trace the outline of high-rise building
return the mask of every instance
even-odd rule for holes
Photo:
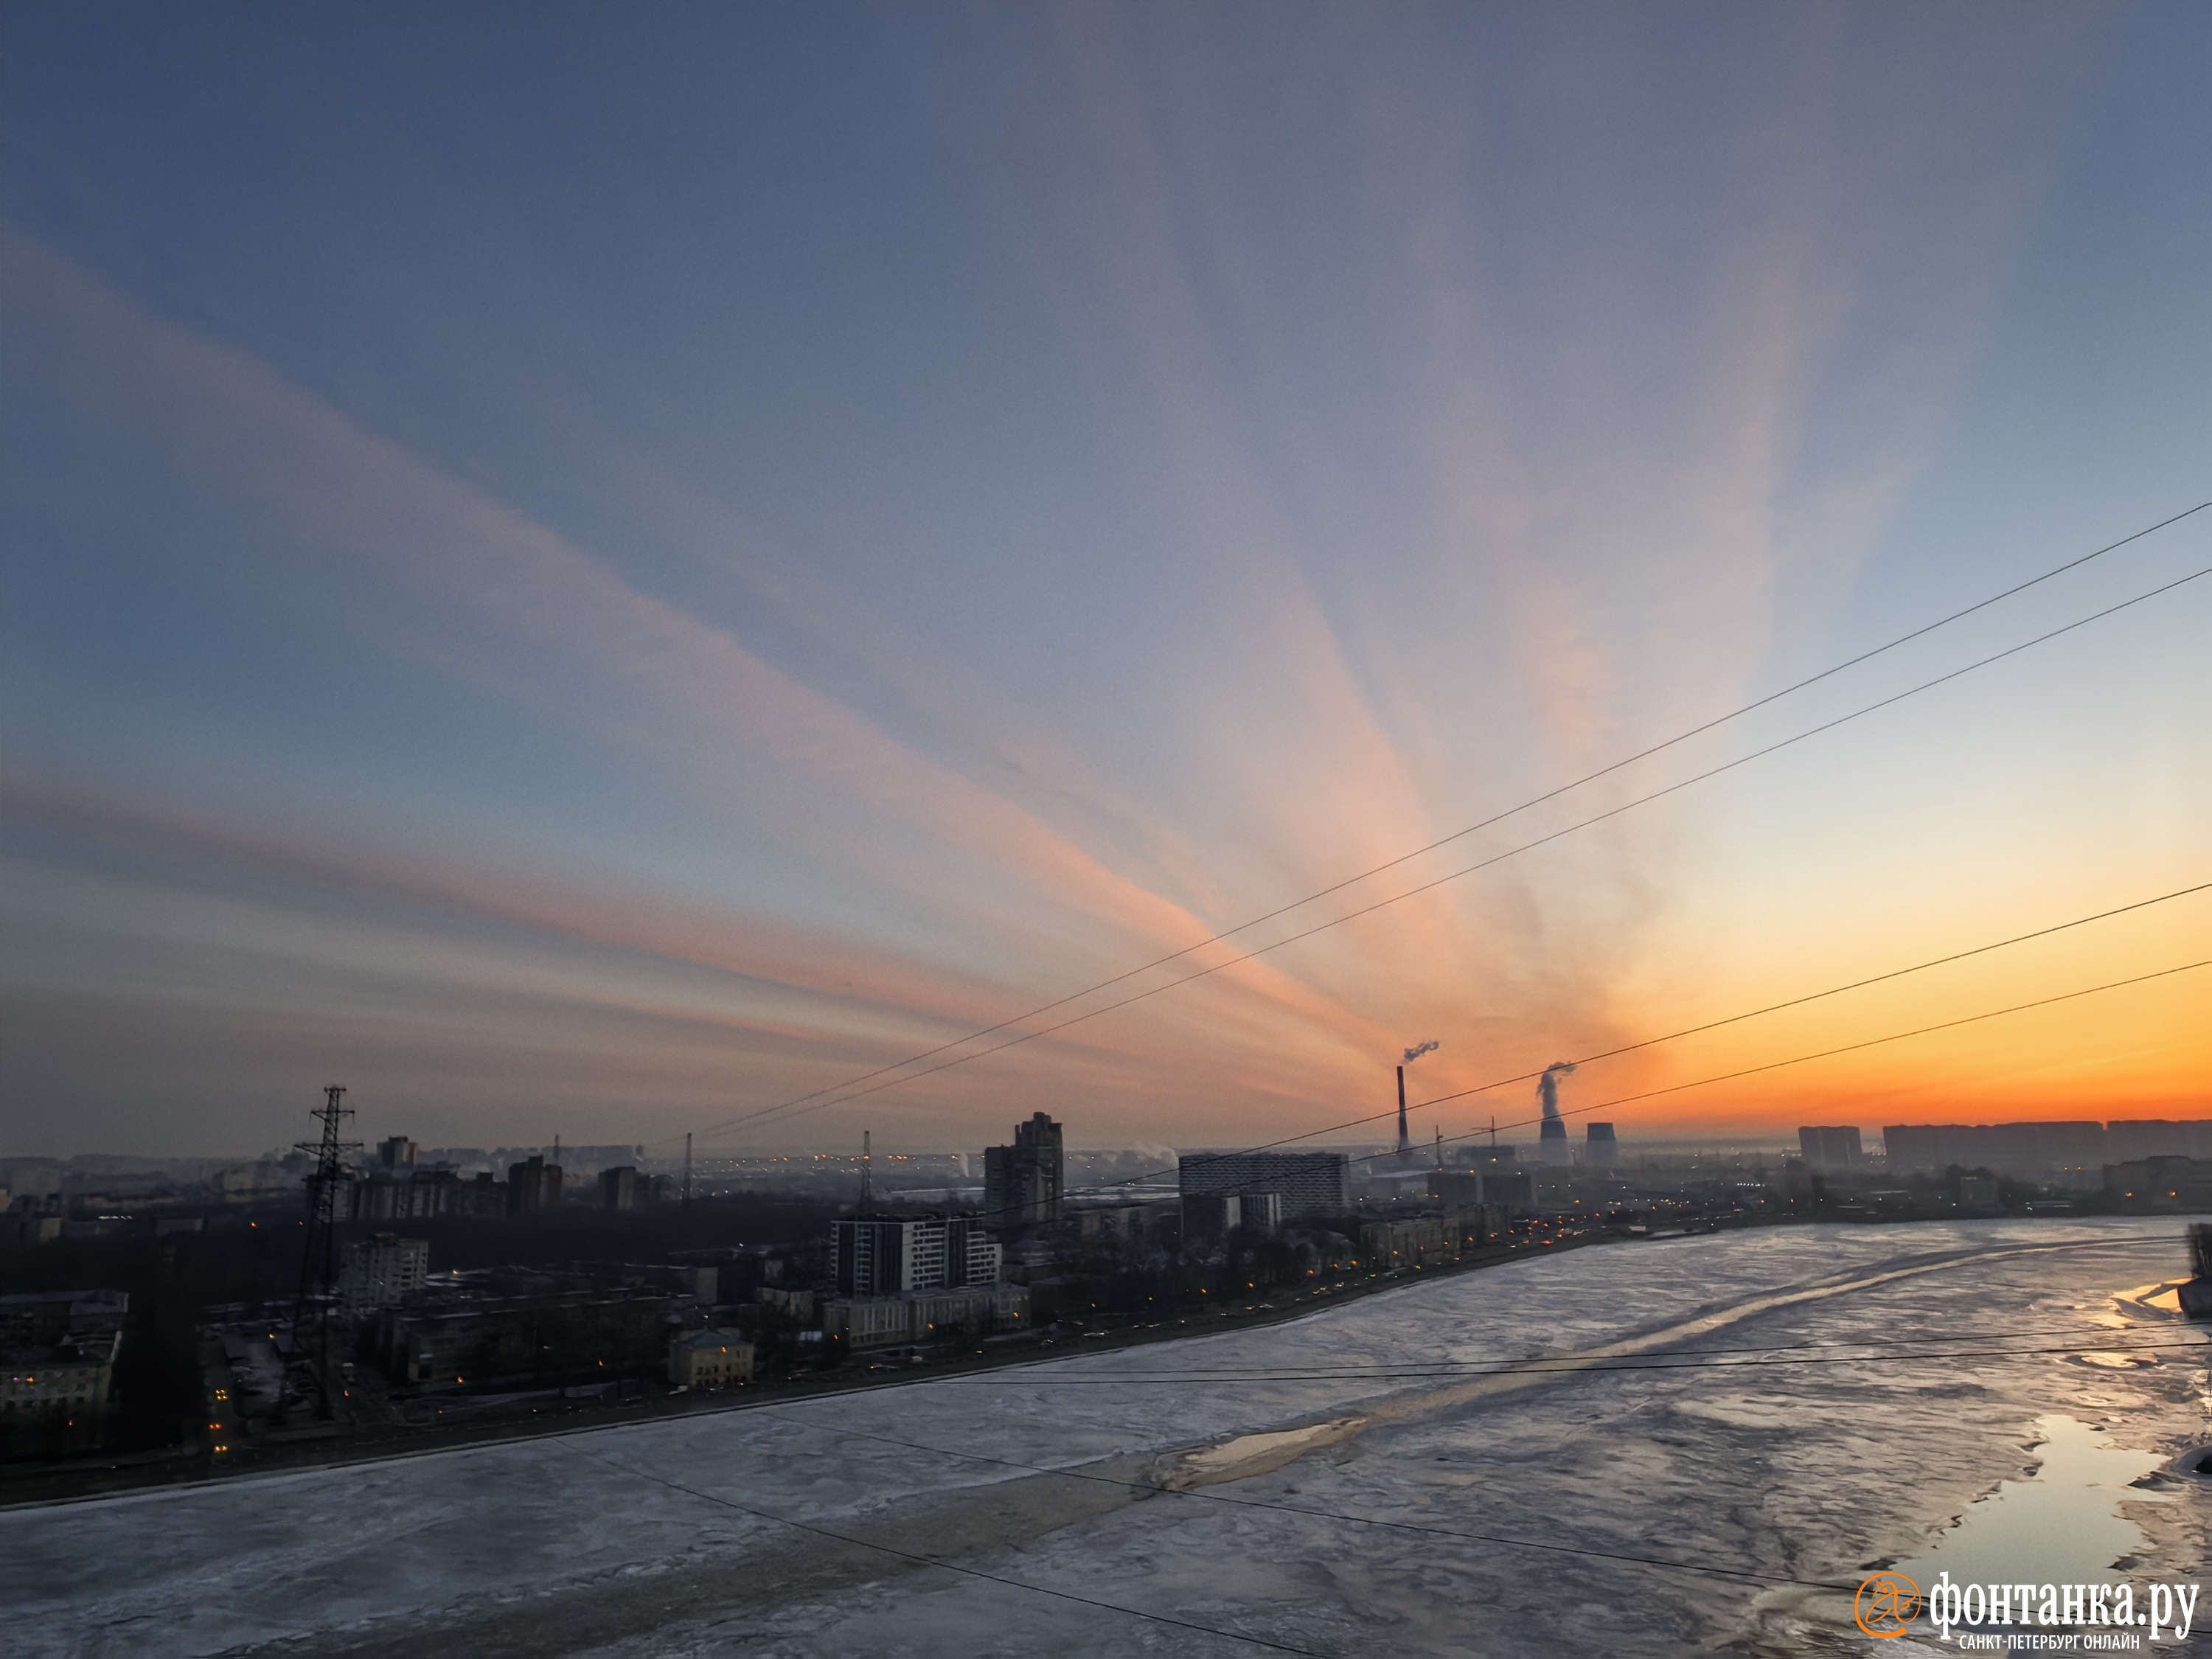
[[[412,1168],[416,1163],[417,1149],[416,1143],[403,1136],[394,1136],[378,1144],[378,1161],[387,1171]]]
[[[1060,1218],[1064,1190],[1064,1145],[1062,1127],[1041,1110],[1016,1127],[1013,1144],[986,1149],[985,1224],[1002,1230],[1050,1224]]]
[[[410,1218],[430,1218],[459,1213],[462,1207],[462,1184],[458,1172],[450,1169],[417,1169],[409,1184],[405,1215]]]
[[[2105,1124],[2091,1121],[2035,1121],[1972,1125],[1887,1126],[1882,1132],[1888,1165],[1893,1172],[1918,1170],[1940,1170],[1952,1164],[2024,1175],[2064,1170],[2081,1170],[2162,1156],[2212,1159],[2212,1120],[2154,1121],[2115,1120]]]
[[[507,1200],[509,1214],[526,1215],[543,1213],[557,1210],[562,1201],[562,1170],[558,1164],[548,1164],[542,1155],[533,1155],[525,1162],[509,1166]]]
[[[388,1231],[349,1244],[340,1263],[338,1289],[341,1298],[357,1308],[398,1306],[410,1292],[421,1290],[426,1281],[428,1246],[425,1239],[400,1237]]]
[[[611,1211],[628,1211],[635,1208],[637,1201],[637,1170],[632,1165],[620,1165],[601,1170],[600,1182],[604,1207]]]
[[[1826,1170],[1848,1170],[1859,1167],[1863,1158],[1860,1129],[1852,1126],[1826,1126],[1822,1127],[1802,1127],[1798,1132],[1803,1161],[1809,1169]]]
[[[1352,1209],[1347,1154],[1322,1152],[1254,1152],[1183,1157],[1178,1159],[1178,1188],[1183,1197],[1280,1194],[1280,1219],[1310,1214],[1344,1214]]]
[[[833,1225],[836,1285],[841,1297],[872,1296],[995,1283],[1002,1261],[1001,1247],[991,1240],[979,1217],[960,1215],[898,1218],[867,1217],[836,1220]]]

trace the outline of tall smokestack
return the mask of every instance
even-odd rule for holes
[[[1401,1169],[1412,1168],[1413,1158],[1408,1128],[1405,1079],[1405,1066],[1440,1048],[1440,1042],[1430,1039],[1402,1050],[1402,1063],[1397,1066],[1397,1083],[1399,1113],[1396,1163]]]

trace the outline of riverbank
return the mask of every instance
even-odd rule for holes
[[[1531,1239],[1470,1251],[1458,1262],[1330,1279],[1309,1289],[1275,1285],[1218,1310],[1201,1302],[1170,1310],[1156,1321],[1089,1328],[1066,1321],[1012,1341],[936,1356],[920,1364],[872,1360],[865,1352],[822,1371],[789,1373],[727,1393],[693,1394],[662,1389],[611,1402],[604,1397],[545,1400],[504,1416],[493,1413],[427,1425],[320,1425],[272,1443],[235,1444],[218,1459],[205,1449],[69,1460],[46,1464],[0,1464],[0,1509],[96,1498],[147,1489],[230,1481],[315,1468],[377,1463],[478,1446],[574,1434],[597,1428],[714,1414],[866,1392],[925,1378],[962,1375],[1289,1322],[1326,1307],[1426,1280],[1474,1273],[1514,1261],[1604,1243],[1637,1244],[1649,1240],[1588,1227],[1555,1229],[1546,1242]]]

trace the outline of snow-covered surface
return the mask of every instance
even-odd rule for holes
[[[1925,1559],[1972,1501],[2037,1469],[2038,1419],[2063,1415],[2107,1444],[2169,1456],[2209,1437],[2203,1352],[2172,1348],[2125,1369],[2028,1349],[2194,1340],[2193,1329],[2163,1310],[2112,1298],[2184,1270],[2178,1221],[2086,1221],[1786,1229],[1590,1249],[1346,1302],[1291,1323],[817,1401],[329,1470],[0,1514],[1,1645],[12,1654],[409,1653],[833,1654],[1231,1653],[1263,1650],[1194,1625],[1320,1654],[1956,1652],[1915,1639],[1873,1643],[1851,1626],[1847,1595],[1691,1569],[1855,1583],[1871,1563]],[[2084,1526],[2084,1580],[2111,1565],[2112,1537],[2130,1538],[2138,1577],[2197,1577],[2204,1504],[2196,1482],[2177,1479],[2112,1526]],[[1354,1417],[1365,1423],[1272,1471],[1182,1493],[1142,1493],[1194,1447]],[[1470,1377],[1462,1368],[1547,1355],[1674,1353],[1705,1351],[1694,1369],[1553,1369]],[[1845,1362],[1866,1341],[1924,1358]]]

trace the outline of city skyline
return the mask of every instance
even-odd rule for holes
[[[2212,152],[2193,74],[2212,23],[2185,7],[2085,10],[1534,12],[1107,11],[812,16],[694,8],[349,11],[210,18],[27,8],[8,65],[6,510],[4,1153],[228,1152],[290,1144],[328,1081],[381,1133],[488,1147],[568,1138],[735,1152],[841,1141],[979,1147],[1041,1107],[1087,1145],[1253,1145],[1394,1104],[1391,1066],[1418,1042],[1412,1101],[1530,1074],[1416,1120],[1413,1139],[1533,1113],[1542,1068],[2212,879],[2212,580],[2199,581],[1373,915],[1004,1054],[806,1115],[737,1121],[1097,984],[1425,845],[2207,500],[2212,225],[2183,212]],[[1625,1140],[1785,1138],[1800,1124],[2212,1116],[2206,975],[2185,975],[1606,1112]],[[1792,736],[2212,565],[2209,512],[1247,936],[1276,940]],[[2212,957],[2203,894],[1581,1070],[1571,1109]]]

